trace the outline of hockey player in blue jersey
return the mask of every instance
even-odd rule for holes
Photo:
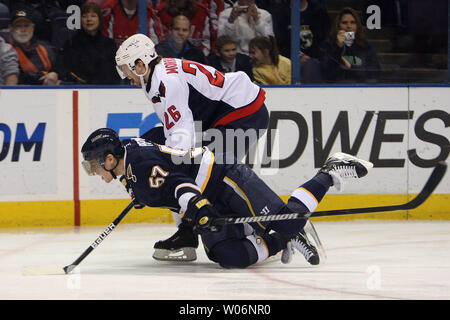
[[[206,145],[216,154],[216,162],[236,163],[243,159],[267,128],[269,119],[268,111],[265,105],[265,91],[253,83],[249,77],[243,72],[222,73],[212,67],[192,61],[159,56],[152,41],[144,34],[135,34],[124,41],[118,49],[116,55],[117,70],[122,78],[128,78],[132,84],[140,86],[156,113],[162,125],[142,134],[143,138],[178,149],[188,150],[193,147]],[[196,260],[195,249],[198,245],[198,237],[193,234],[191,229],[179,219],[175,212],[173,217],[179,229],[171,238],[155,243],[154,259],[182,261],[179,251],[183,251],[182,257],[189,261]],[[246,133],[241,135],[245,140],[240,139],[231,133],[241,130]],[[197,129],[205,134],[196,134]]]
[[[194,231],[200,234],[206,253],[210,260],[226,268],[244,268],[264,260],[282,251],[281,261],[287,264],[295,251],[300,252],[311,265],[320,264],[320,255],[303,230],[306,220],[287,220],[223,226],[213,231],[210,223],[215,217],[228,216],[250,217],[265,214],[275,215],[296,212],[313,212],[331,186],[342,189],[344,179],[353,178],[360,178],[366,175],[371,167],[371,163],[343,153],[337,153],[330,157],[316,175],[294,191],[286,204],[245,164],[217,164],[214,160],[214,153],[204,147],[181,150],[158,144],[140,138],[136,138],[122,142],[114,130],[103,128],[95,131],[88,137],[82,148],[83,166],[89,175],[98,175],[109,184],[117,175],[125,175],[138,201],[146,206],[168,208],[178,213],[183,222],[193,227]]]

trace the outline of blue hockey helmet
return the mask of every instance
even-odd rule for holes
[[[95,171],[92,166],[93,160],[98,162],[101,167],[106,170],[104,165],[107,154],[112,154],[117,159],[123,158],[125,150],[118,135],[114,130],[107,128],[102,128],[96,130],[90,134],[86,141],[83,145],[81,150],[84,160],[82,164],[84,168],[89,175],[93,175]],[[114,178],[117,178],[113,172],[114,168],[106,171],[110,171]]]

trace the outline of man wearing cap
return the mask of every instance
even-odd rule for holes
[[[57,85],[61,82],[58,79],[58,74],[54,71],[56,63],[56,54],[53,48],[48,43],[37,40],[34,36],[35,22],[32,10],[26,6],[22,8],[17,8],[12,11],[10,30],[11,34],[9,41],[16,51],[18,55],[20,68],[19,84],[40,85]]]

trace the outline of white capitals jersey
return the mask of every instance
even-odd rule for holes
[[[166,145],[181,149],[188,149],[195,146],[195,126],[194,121],[201,121],[203,131],[225,125],[248,116],[259,110],[264,103],[265,91],[253,83],[244,72],[223,73],[210,66],[187,60],[171,58],[163,58],[161,62],[156,65],[151,75],[151,79],[144,90],[148,99],[152,102],[156,113],[164,127],[164,132],[166,139]]]

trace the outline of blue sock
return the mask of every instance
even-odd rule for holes
[[[325,195],[329,188],[333,183],[331,178],[327,173],[320,172],[311,179],[303,184],[293,192],[287,204],[279,214],[294,212],[299,213],[313,212]],[[291,237],[301,231],[306,223],[307,219],[297,219],[299,220],[276,221],[272,222],[270,228],[280,233],[284,236]]]
[[[326,173],[320,172],[317,174],[311,179],[299,187],[307,190],[315,197],[318,202],[320,202],[325,195],[328,190],[333,184],[331,176]]]
[[[264,240],[266,244],[269,252],[269,256],[271,256],[275,255],[280,251],[286,248],[287,239],[277,232],[273,232],[275,233],[265,234],[260,237]]]

